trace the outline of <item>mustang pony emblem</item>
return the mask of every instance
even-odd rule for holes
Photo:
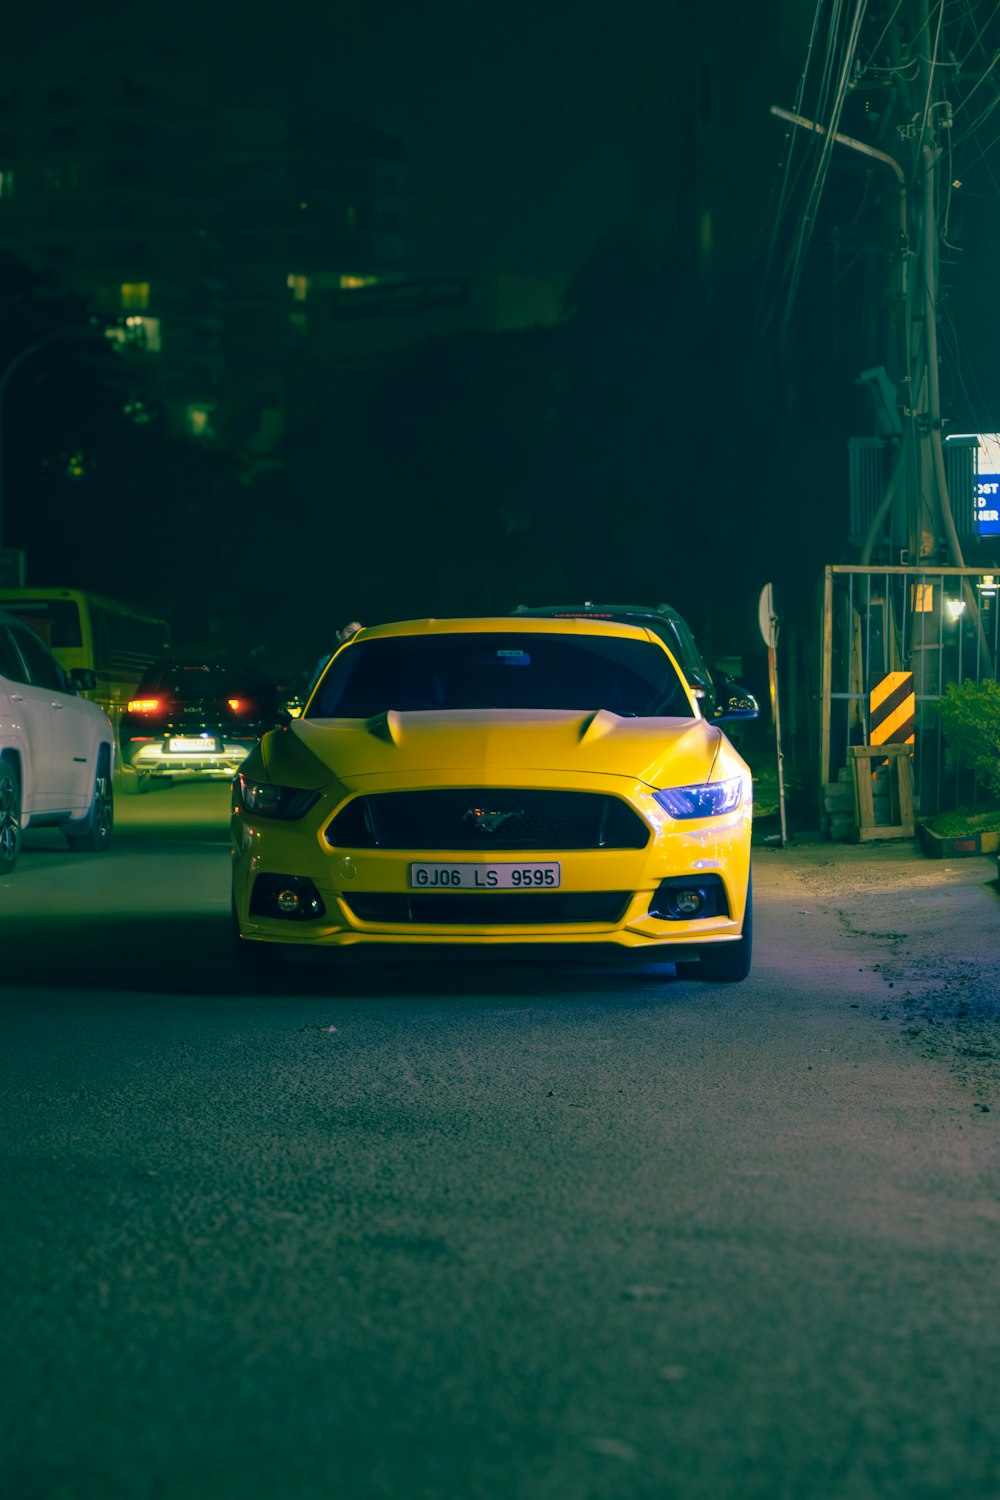
[[[523,809],[507,811],[490,810],[478,808],[469,808],[463,816],[463,823],[487,833],[496,833],[509,819],[523,816]]]

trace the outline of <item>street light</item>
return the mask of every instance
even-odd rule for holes
[[[0,548],[3,544],[3,433],[4,397],[8,380],[20,365],[32,355],[51,344],[63,338],[93,336],[98,331],[91,325],[86,327],[70,326],[55,330],[39,338],[18,352],[8,363],[0,375]]]

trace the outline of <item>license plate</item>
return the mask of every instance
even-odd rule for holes
[[[478,889],[486,891],[501,889],[555,889],[561,884],[561,865],[557,862],[528,862],[524,863],[465,863],[445,864],[415,863],[410,865],[410,887],[414,889]]]
[[[176,752],[215,753],[217,749],[216,739],[201,738],[172,737],[169,742],[169,751]]]

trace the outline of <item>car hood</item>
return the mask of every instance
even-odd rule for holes
[[[290,726],[266,736],[261,749],[268,776],[278,783],[287,778],[318,789],[331,775],[343,784],[367,777],[429,773],[564,772],[620,775],[655,786],[707,779],[724,736],[703,719],[623,719],[606,710],[583,713],[555,710],[412,712],[391,711],[370,720],[294,720]]]

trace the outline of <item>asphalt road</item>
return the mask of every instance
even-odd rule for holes
[[[335,984],[298,974],[277,993],[243,993],[229,962],[225,789],[200,786],[120,802],[117,843],[107,857],[69,856],[54,833],[35,834],[1,893],[0,1490],[19,1500],[629,1500],[968,1500],[1000,1496],[1000,1151],[995,970],[1000,924],[994,862],[928,862],[910,846],[758,848],[756,968],[744,985],[709,987],[670,976],[485,965],[355,971]]]

